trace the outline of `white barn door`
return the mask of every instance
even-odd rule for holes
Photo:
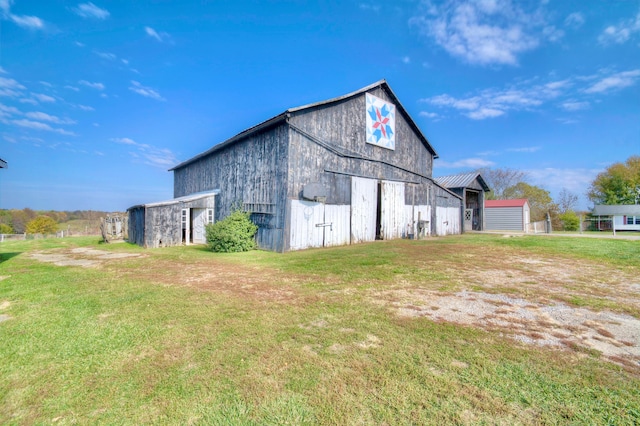
[[[207,220],[206,209],[200,208],[191,208],[193,231],[193,244],[205,244],[206,240],[205,225]]]
[[[374,241],[376,237],[376,225],[378,190],[378,185],[377,180],[355,177],[351,177],[351,242],[356,243],[368,241]]]
[[[401,182],[382,181],[380,187],[381,187],[380,210],[381,214],[380,221],[380,238],[385,240],[401,238],[406,231],[407,225],[405,222],[405,184]]]

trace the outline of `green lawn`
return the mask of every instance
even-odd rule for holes
[[[605,282],[609,273],[639,275],[640,241],[469,235],[414,241],[404,240],[280,254],[259,251],[237,254],[215,254],[196,246],[147,250],[128,244],[99,244],[96,237],[5,242],[0,245],[0,313],[0,379],[0,424],[510,424],[640,424],[640,370],[603,360],[596,351],[519,344],[498,333],[421,318],[401,318],[371,296],[387,288],[458,291],[474,284],[464,280],[467,268],[495,268],[495,258],[536,255],[554,259],[560,264],[598,264],[592,283],[580,281],[581,303],[591,309],[610,309],[640,317],[637,301],[602,306],[605,296],[593,295],[590,286]],[[79,247],[140,256],[105,260],[93,267],[58,266],[31,258],[33,253],[69,253]],[[571,297],[557,299],[571,304]]]

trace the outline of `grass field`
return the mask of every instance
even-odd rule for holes
[[[99,244],[96,237],[4,242],[0,250],[0,424],[542,424],[640,424],[640,357],[609,356],[580,342],[557,346],[526,343],[513,338],[509,326],[483,327],[440,320],[424,312],[432,307],[428,298],[453,296],[463,291],[522,299],[535,306],[560,304],[584,312],[606,312],[640,320],[640,242],[563,237],[504,237],[497,235],[466,235],[415,241],[401,240],[280,254],[258,251],[239,254],[214,254],[199,246],[145,250],[131,244]],[[638,350],[640,329],[633,340],[620,343],[621,349]],[[421,315],[400,315],[411,309]]]

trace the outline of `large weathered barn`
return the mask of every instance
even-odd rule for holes
[[[193,230],[208,221],[225,218],[235,206],[250,212],[252,220],[258,225],[257,242],[260,248],[281,252],[306,248],[347,244],[417,235],[443,235],[461,232],[462,198],[436,183],[432,177],[433,162],[437,153],[404,108],[387,83],[383,80],[344,96],[288,110],[233,137],[174,167],[174,196],[177,201],[137,206],[129,210],[139,219],[131,223],[129,232],[139,244],[149,247],[194,241]],[[210,195],[215,190],[214,215],[208,215],[196,225],[188,222],[194,217],[189,206],[179,200],[198,194]],[[153,216],[155,223],[173,222],[164,226],[179,237],[163,237],[155,231],[153,236],[147,237],[150,224],[144,220],[144,215]]]

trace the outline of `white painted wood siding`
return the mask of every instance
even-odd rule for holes
[[[376,237],[376,220],[377,198],[378,185],[377,180],[364,178],[352,177],[351,182],[351,242],[356,243],[368,241],[374,241]]]
[[[324,226],[324,246],[333,246],[346,245],[350,244],[351,224],[351,206],[347,205],[325,205],[324,222],[331,225],[330,227]]]
[[[443,236],[453,234],[459,234],[461,229],[461,210],[457,207],[436,207],[436,235]]]
[[[380,220],[381,228],[381,238],[387,240],[401,238],[406,231],[405,212],[405,185],[401,182],[397,182],[381,181],[381,216]]]
[[[431,219],[431,206],[425,205],[419,205],[413,206],[409,205],[405,205],[405,221],[408,225],[406,232],[414,235],[414,238],[417,238],[418,234],[418,221],[420,216],[420,220],[425,221],[430,223]],[[430,224],[423,229],[423,233],[421,237],[431,235],[431,229]]]
[[[314,226],[317,224],[324,223],[324,204],[315,202],[298,200],[290,200],[290,250],[299,250],[314,247],[323,247],[323,228]]]

